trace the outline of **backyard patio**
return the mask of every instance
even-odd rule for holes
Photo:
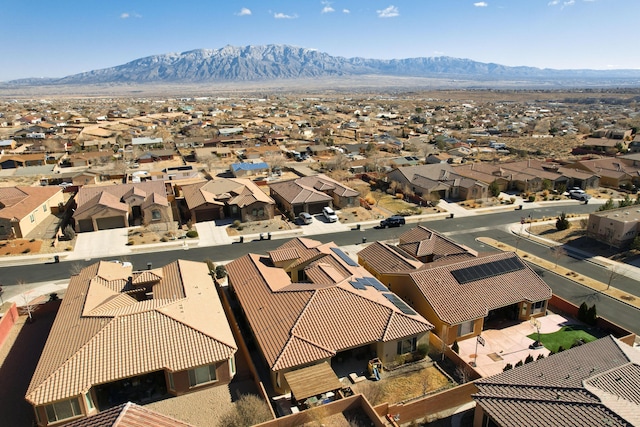
[[[488,329],[483,331],[481,335],[485,344],[481,345],[475,337],[458,342],[459,348],[459,356],[468,363],[474,362],[476,365],[475,369],[484,377],[491,376],[503,372],[504,367],[508,364],[515,366],[518,362],[523,361],[530,355],[535,361],[541,353],[545,357],[550,354],[550,350],[544,347],[532,349],[532,345],[536,339],[538,331],[535,325],[528,321],[501,329]],[[559,331],[565,326],[574,326],[574,328],[568,328],[567,334],[572,333],[571,329],[581,330],[585,329],[583,324],[575,320],[566,318],[561,315],[551,313],[546,316],[538,318],[540,334],[548,334]],[[542,339],[543,345],[546,340]]]

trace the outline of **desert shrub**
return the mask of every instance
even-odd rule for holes
[[[510,204],[514,204],[516,200],[516,197],[512,197],[514,196],[510,197],[509,202],[510,200]]]
[[[231,410],[222,416],[219,425],[223,427],[243,427],[258,424],[272,419],[272,414],[266,402],[256,395],[251,394],[241,395],[239,400],[236,402]]]
[[[159,240],[162,242],[166,242],[168,241],[167,237],[164,237],[164,236]]]
[[[134,245],[134,241],[132,240],[128,240],[126,244],[127,245],[129,246]]]
[[[535,194],[531,194],[530,196],[529,194],[528,201],[531,202],[535,202],[536,198]]]
[[[22,253],[25,254],[30,252],[32,250],[29,248],[27,248],[23,250]]]
[[[559,231],[566,230],[571,227],[570,226],[570,222],[568,220],[565,212],[562,212],[560,216],[558,218],[556,222],[556,229]]]
[[[523,361],[521,360],[519,361],[515,364],[515,366],[516,368],[522,366],[523,366]]]
[[[544,354],[541,353],[537,356],[536,360],[540,360],[545,358]]]
[[[195,230],[189,230],[188,232],[187,230],[186,236],[189,238],[194,238],[198,237],[198,232]]]

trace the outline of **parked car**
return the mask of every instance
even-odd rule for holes
[[[384,228],[389,227],[399,227],[405,224],[405,218],[401,216],[397,215],[395,215],[388,218],[384,219],[380,222],[380,227]]]
[[[580,201],[585,201],[590,200],[591,196],[581,189],[571,189],[569,192],[569,196],[571,199],[582,200]]]
[[[313,222],[313,218],[309,213],[305,212],[301,212],[298,216],[299,220],[301,224],[310,224]]]
[[[335,222],[339,219],[338,218],[334,210],[330,207],[324,207],[322,212],[325,218],[330,222]]]

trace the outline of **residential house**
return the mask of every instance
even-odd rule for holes
[[[583,145],[574,149],[575,154],[592,153],[596,153],[608,155],[614,155],[620,152],[626,151],[628,143],[629,142],[622,139],[600,138],[595,138],[591,137],[584,140]]]
[[[34,153],[32,154],[10,154],[0,155],[0,169],[11,169],[21,167],[38,166],[42,166],[46,164],[46,155],[42,153]]]
[[[552,355],[491,377],[481,379],[474,382],[479,391],[472,396],[476,403],[473,427],[489,426],[504,427],[529,425],[570,426],[613,426],[618,427],[640,425],[640,400],[638,384],[638,376],[640,372],[640,350],[622,343],[611,335]]]
[[[428,200],[450,198],[454,199],[467,200],[486,199],[488,195],[488,185],[485,183],[472,178],[469,178],[457,173],[457,169],[446,163],[439,163],[435,164],[431,164],[396,168],[387,174],[388,179],[397,183],[399,189],[408,189],[418,196]]]
[[[39,225],[53,214],[58,213],[59,205],[64,204],[64,196],[61,188],[45,186],[33,187],[20,186],[18,187],[0,187],[0,239],[15,238],[25,238]]]
[[[635,185],[640,186],[640,164],[634,160],[615,157],[605,157],[600,159],[580,160],[566,166],[567,168],[576,169],[594,174],[598,176],[600,185],[606,187],[617,188]]]
[[[149,151],[144,153],[135,160],[139,163],[150,163],[162,161],[166,161],[173,160],[175,155],[175,151],[170,149],[166,149],[164,150],[159,150]]]
[[[333,359],[360,353],[366,361],[377,356],[384,365],[393,362],[398,356],[416,351],[419,345],[427,342],[432,325],[400,300],[333,243],[324,243],[304,238],[296,238],[271,251],[267,255],[249,254],[227,264],[229,292],[238,302],[257,346],[269,369],[273,386],[277,393],[285,393],[291,389],[285,373],[301,368],[326,362],[331,363]]]
[[[58,425],[105,410],[129,401],[141,403],[200,390],[205,387],[228,385],[235,373],[235,354],[237,347],[206,263],[178,260],[162,267],[135,272],[130,263],[102,261],[88,266],[72,277],[26,393],[26,400],[33,406],[38,426]]]
[[[203,181],[196,183],[182,186],[181,191],[184,198],[183,217],[190,219],[193,223],[228,218],[238,219],[243,222],[273,219],[275,207],[275,201],[266,194],[251,180],[235,178],[215,178],[210,181]]]
[[[495,319],[527,320],[532,316],[541,316],[546,314],[547,301],[552,297],[551,289],[529,266],[513,252],[503,252],[480,255],[424,227],[420,226],[402,234],[397,247],[379,241],[358,252],[359,263],[434,325],[434,331],[446,344],[452,344],[455,340],[466,339],[480,334],[484,327]]]
[[[633,241],[638,234],[640,222],[640,206],[636,205],[615,209],[594,212],[589,215],[587,227],[587,236],[608,245],[618,248],[628,247]]]
[[[0,140],[0,150],[12,150],[16,148],[17,144],[15,140],[11,139],[8,139],[4,140]]]
[[[164,142],[162,137],[133,137],[132,140],[131,144],[134,146],[157,146],[162,147]]]
[[[69,154],[68,156],[62,158],[61,166],[77,167],[104,164],[113,158],[113,152],[107,151],[94,151],[92,152],[81,152]]]
[[[306,212],[312,214],[319,214],[325,206],[334,207],[338,209],[356,206],[359,206],[359,193],[356,191],[334,180],[323,174],[319,174],[295,179],[277,182],[270,184],[270,194],[283,212],[287,212],[295,217],[302,212]]]
[[[262,162],[250,163],[234,163],[230,165],[230,169],[235,178],[240,178],[250,176],[260,175],[267,174],[269,170],[269,166],[266,162]]]
[[[167,192],[163,181],[149,181],[145,182],[111,185],[85,186],[81,187],[76,196],[77,207],[73,215],[76,232],[82,232],[127,227],[143,223],[159,228],[169,228],[173,220],[172,210],[167,198]]]

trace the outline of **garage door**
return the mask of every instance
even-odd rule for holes
[[[124,221],[124,217],[119,216],[115,217],[98,218],[96,221],[98,230],[105,230],[110,229],[121,228],[125,227]]]
[[[78,225],[78,230],[81,232],[89,232],[94,231],[93,226],[92,220],[90,219],[82,219],[84,220],[79,220]]]
[[[313,215],[314,214],[318,214],[322,213],[322,209],[326,206],[328,206],[329,205],[325,202],[323,203],[309,204],[308,207],[309,211],[308,212]]]
[[[220,218],[219,209],[208,209],[206,210],[196,211],[196,222],[200,222],[213,221]]]

